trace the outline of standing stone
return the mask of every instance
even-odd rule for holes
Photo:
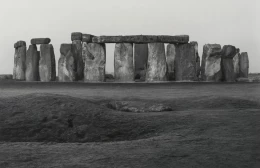
[[[233,59],[234,57],[237,53],[237,49],[233,46],[229,45],[225,45],[222,50],[222,64],[223,80],[227,82],[235,82],[235,77],[234,68]]]
[[[19,46],[19,47],[15,49],[14,61],[13,78],[13,79],[20,80],[25,80],[25,75],[26,59],[26,46],[22,45],[24,46]]]
[[[160,81],[166,81],[167,75],[167,65],[166,60],[164,43],[149,43],[148,46],[148,60],[147,65],[146,80],[147,82]]]
[[[129,82],[134,81],[134,74],[133,55],[133,44],[131,43],[118,43],[115,45],[114,58],[114,73],[115,81],[122,82]]]
[[[145,81],[146,75],[146,71],[148,56],[148,44],[134,44],[134,59],[135,75],[135,79],[140,79],[141,81]]]
[[[82,56],[82,42],[79,40],[78,40],[71,41],[73,42],[71,43],[75,45],[72,45],[72,48],[73,55],[75,59],[76,63],[76,72],[77,70],[76,76],[77,80],[82,80],[84,76],[84,64]]]
[[[100,44],[96,43],[87,43],[86,45],[85,56],[85,62],[84,77],[84,81],[87,82],[105,82],[105,75],[106,57],[106,47],[104,43]]]
[[[235,55],[233,59],[234,71],[235,79],[239,78],[239,59],[240,51],[241,50],[237,49],[237,54]]]
[[[168,44],[167,47],[166,58],[167,62],[168,74],[168,78],[170,81],[174,81],[175,79],[175,64],[176,50],[177,48],[175,44]]]
[[[40,79],[39,74],[39,64],[40,56],[38,51],[37,50],[37,46],[35,45],[30,45],[27,51],[26,58],[26,73],[25,71],[26,77],[26,81],[38,81]]]
[[[60,51],[61,55],[59,60],[58,63],[58,77],[59,81],[64,82],[71,82],[76,80],[76,64],[72,51],[72,45],[74,44],[61,44]]]
[[[198,54],[196,57],[196,73],[198,80],[200,78],[201,72],[200,60],[200,56]]]
[[[82,41],[82,33],[80,32],[72,32],[71,35],[71,41],[77,40]]]
[[[178,81],[185,81],[183,80],[193,81],[197,80],[196,69],[196,45],[193,43],[190,43],[186,44],[182,44],[176,45],[177,49],[175,60],[175,80]]]
[[[40,81],[44,82],[55,81],[56,77],[56,69],[55,60],[54,49],[52,45],[53,44],[43,44],[41,45],[40,46],[40,58],[39,67]]]
[[[249,68],[249,61],[248,54],[247,52],[243,52],[243,54],[242,52],[240,56],[239,54],[239,63],[240,67],[239,72],[239,76],[242,78],[248,78]]]
[[[220,82],[222,79],[222,75],[221,58],[221,54],[222,50],[221,49],[221,45],[217,44],[205,44],[203,48],[202,64],[201,67],[201,76],[203,81],[205,81]]]

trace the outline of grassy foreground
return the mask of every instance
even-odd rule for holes
[[[0,90],[0,167],[259,167],[260,159],[260,85],[256,83],[230,84],[196,83],[133,84],[94,84],[72,83],[36,83],[14,82],[1,82]],[[107,102],[120,101],[142,102],[147,106],[159,103],[172,107],[172,111],[139,113],[119,111],[109,108]]]

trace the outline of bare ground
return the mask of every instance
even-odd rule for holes
[[[131,84],[117,84],[113,83],[99,84],[71,83],[30,83],[22,82],[2,81],[0,87],[0,167],[214,167],[259,167],[260,163],[260,83],[164,83],[148,84],[143,83]],[[114,101],[132,101],[145,103],[147,106],[159,103],[172,107],[172,111],[138,113],[118,111],[109,108],[106,103]]]

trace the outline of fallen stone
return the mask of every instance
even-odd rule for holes
[[[26,56],[26,72],[25,70],[26,81],[38,81],[40,79],[39,74],[39,64],[40,56],[37,50],[37,46],[35,45],[30,45],[27,51]]]
[[[91,43],[92,41],[92,39],[94,36],[90,34],[83,34],[82,37],[82,41],[84,42]]]
[[[175,64],[176,50],[176,46],[173,44],[169,44],[167,45],[166,58],[167,62],[168,74],[168,80],[173,81],[175,80]]]
[[[141,113],[154,112],[159,112],[170,111],[174,110],[169,106],[164,104],[149,104],[144,102],[136,101],[112,101],[107,104],[107,107],[112,109],[115,110],[127,112]]]
[[[189,43],[187,44],[182,44],[176,45],[177,49],[176,51],[175,64],[175,80],[178,81],[195,81],[199,79],[197,79],[196,68],[196,45],[195,47],[194,43]]]
[[[148,46],[148,59],[147,63],[146,80],[147,82],[160,81],[166,81],[167,77],[167,65],[166,60],[164,43],[149,43]]]
[[[3,74],[1,75],[0,76],[0,80],[9,80],[13,79],[13,75],[9,74]]]
[[[26,42],[24,41],[19,41],[14,44],[14,48],[18,48],[21,47],[26,46]]]
[[[120,82],[130,82],[134,81],[134,74],[133,55],[133,44],[131,43],[118,43],[115,45],[114,58],[114,73],[115,81]]]
[[[202,64],[201,67],[201,77],[203,81],[207,81],[218,82],[222,81],[222,74],[221,59],[222,55],[221,54],[222,50],[221,49],[221,45],[217,44],[205,44],[203,48]]]
[[[26,46],[22,46],[15,49],[14,61],[13,78],[13,79],[20,80],[25,80],[25,76],[26,60]]]
[[[31,44],[48,44],[52,41],[51,40],[50,38],[34,38],[32,39],[31,40]]]
[[[148,58],[148,44],[134,44],[134,59],[135,75],[135,79],[139,79],[141,81],[145,81],[146,71],[147,62]]]
[[[72,44],[61,44],[60,51],[61,55],[58,62],[58,80],[61,82],[72,82],[76,80],[76,64],[72,51]]]
[[[82,42],[79,40],[75,40],[71,43],[73,44],[72,46],[72,50],[74,58],[76,62],[76,80],[82,80],[84,77],[84,64],[82,54]]]
[[[71,34],[71,41],[78,40],[82,41],[82,33],[78,32],[74,32],[72,33]]]
[[[249,68],[249,60],[247,52],[243,52],[243,54],[242,52],[240,56],[239,54],[239,68],[240,66],[239,72],[239,76],[244,78],[248,78]]]
[[[134,35],[130,36],[99,36],[93,37],[92,42],[97,43],[188,43],[189,39],[189,37],[188,35],[172,36],[166,36],[162,35],[158,36],[154,35]]]
[[[55,81],[56,77],[56,71],[55,58],[54,49],[52,45],[53,44],[41,44],[40,47],[40,58],[39,67],[40,81],[44,82]]]
[[[87,82],[105,82],[105,74],[106,56],[106,45],[104,44],[91,43],[87,43],[84,50],[85,63],[84,76],[84,81]]]
[[[252,82],[250,79],[246,78],[237,78],[236,81],[239,82]]]
[[[233,46],[229,45],[225,45],[222,50],[222,68],[223,76],[223,80],[227,82],[235,82],[235,77],[234,68],[233,59],[237,53],[237,49]]]
[[[240,51],[241,50],[237,49],[237,53],[233,58],[234,71],[235,79],[238,78],[239,78],[239,68],[240,70],[239,65],[240,67],[239,63]]]

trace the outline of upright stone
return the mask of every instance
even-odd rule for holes
[[[85,82],[105,82],[105,74],[106,56],[106,47],[104,43],[103,44],[93,43],[87,43],[84,50],[85,50],[85,55],[84,53],[85,60],[84,79]]]
[[[168,74],[168,80],[173,81],[175,80],[175,64],[176,50],[177,48],[175,44],[169,44],[167,45],[166,58],[167,62]]]
[[[16,49],[15,47],[14,64],[13,75],[13,79],[20,80],[25,80],[25,75],[26,59],[26,43],[23,41],[18,41],[15,45]]]
[[[205,44],[203,48],[202,64],[201,67],[201,77],[203,81],[207,81],[218,82],[222,81],[222,75],[221,58],[221,54],[222,50],[221,49],[221,45],[217,44]]]
[[[147,82],[160,81],[166,81],[167,77],[167,65],[166,60],[164,43],[149,43],[148,46],[148,60],[147,65],[146,80]]]
[[[196,57],[196,73],[198,80],[200,78],[201,72],[200,60],[200,56],[198,54]]]
[[[115,45],[114,58],[114,73],[115,81],[122,82],[129,82],[134,81],[134,74],[133,55],[133,44],[131,43],[118,43]]]
[[[239,68],[240,70],[239,65],[239,59],[240,51],[241,50],[237,49],[237,52],[233,59],[234,71],[235,79],[239,78]]]
[[[74,44],[61,44],[60,51],[61,55],[59,60],[58,63],[58,77],[59,81],[64,82],[71,82],[76,80],[76,64],[72,51],[72,45]]]
[[[190,43],[186,44],[182,44],[176,45],[177,49],[176,52],[177,50],[175,61],[175,80],[178,81],[195,81],[197,80],[196,69],[196,47],[195,43]]]
[[[237,53],[237,49],[233,46],[229,45],[225,45],[222,50],[222,64],[223,80],[227,82],[235,82],[235,77],[234,68],[233,59],[234,57]]]
[[[243,52],[243,54],[242,52],[240,56],[239,54],[239,63],[240,67],[239,72],[239,76],[243,78],[248,78],[249,68],[249,61],[248,54],[247,52]]]
[[[72,50],[76,63],[76,73],[77,71],[76,76],[77,80],[82,80],[84,76],[84,64],[82,54],[82,42],[79,40],[75,40],[71,42],[73,43],[71,44],[75,44],[72,46]]]
[[[146,71],[148,56],[148,44],[136,44],[138,43],[134,44],[134,59],[135,75],[135,79],[140,79],[141,81],[145,81],[146,75]]]
[[[42,44],[40,47],[40,58],[39,67],[40,81],[44,82],[55,81],[56,77],[56,69],[55,60],[54,49],[52,45],[53,44]]]
[[[26,58],[26,69],[25,73],[26,77],[26,81],[38,81],[40,79],[39,74],[39,64],[40,56],[37,50],[37,46],[35,45],[30,45],[27,51]]]

